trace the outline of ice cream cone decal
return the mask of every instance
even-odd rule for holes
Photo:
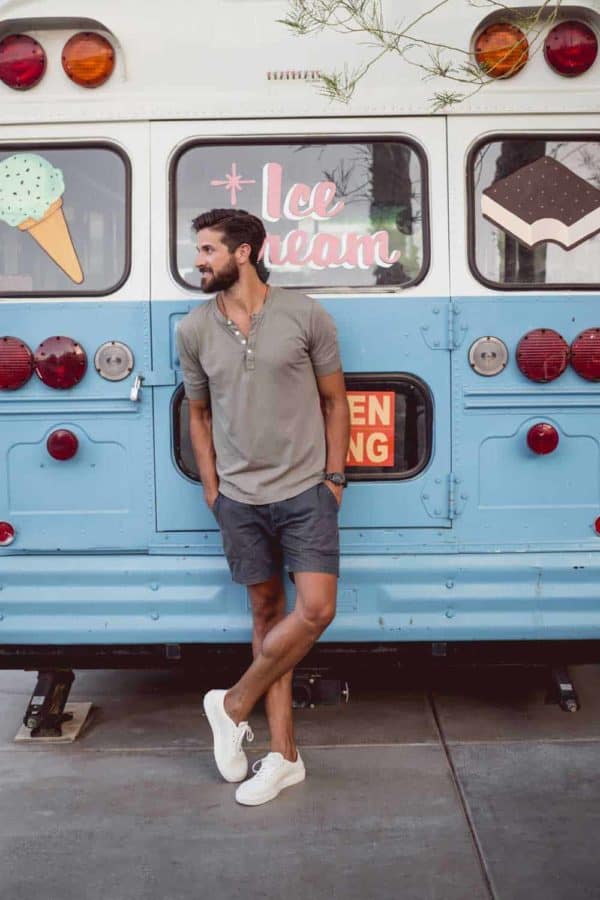
[[[11,156],[0,163],[0,217],[10,225],[28,233],[73,282],[80,285],[84,277],[63,211],[64,178],[61,171],[53,166],[44,158],[36,154],[21,153]]]

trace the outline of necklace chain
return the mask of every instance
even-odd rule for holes
[[[227,310],[223,293],[219,293],[218,297],[221,301],[223,308],[224,314],[228,324],[234,324],[232,320],[227,311]],[[264,295],[262,304],[257,313],[251,314],[249,315],[256,315],[263,308],[266,301],[270,286],[266,285],[265,293]]]

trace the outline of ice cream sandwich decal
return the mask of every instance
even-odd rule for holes
[[[9,225],[29,234],[47,254],[76,285],[82,283],[84,277],[63,211],[64,178],[62,172],[42,156],[31,153],[18,153],[3,160],[0,164],[0,219]]]
[[[497,181],[482,192],[481,209],[483,216],[529,247],[548,241],[556,242],[568,250],[581,243],[600,231],[600,190],[551,157],[544,156]]]

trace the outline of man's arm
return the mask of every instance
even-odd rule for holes
[[[212,419],[209,400],[194,400],[188,399],[189,409],[189,428],[192,447],[204,490],[204,497],[208,506],[212,508],[218,493],[218,478],[216,468],[216,456],[212,436]]]
[[[326,472],[344,472],[348,450],[350,433],[350,415],[344,380],[343,371],[339,370],[331,374],[316,377],[318,389],[324,404],[325,427],[327,455],[326,462]],[[343,488],[327,481],[325,485],[333,491],[339,503],[341,503],[343,492]]]

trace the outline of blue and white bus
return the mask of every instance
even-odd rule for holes
[[[600,201],[600,60],[594,60],[600,17],[592,6],[561,4],[559,17],[541,26],[542,45],[511,77],[498,79],[457,106],[431,113],[431,87],[417,70],[389,57],[367,73],[348,105],[330,102],[315,89],[319,73],[365,50],[333,32],[297,39],[281,23],[285,0],[146,3],[24,1],[0,5],[0,667],[116,665],[123,659],[182,659],[196,647],[248,643],[252,623],[245,590],[231,583],[214,518],[204,504],[191,448],[175,335],[181,317],[203,300],[195,267],[191,218],[207,208],[236,206],[260,215],[269,230],[264,255],[272,283],[315,294],[337,322],[352,419],[347,488],[341,513],[341,569],[337,617],[322,639],[333,644],[487,648],[511,641],[525,647],[589,646],[600,637]],[[421,37],[473,49],[486,29],[503,25],[507,14],[456,2],[423,19]],[[568,37],[566,55],[550,53],[559,24]],[[564,222],[553,208],[560,193]]]

